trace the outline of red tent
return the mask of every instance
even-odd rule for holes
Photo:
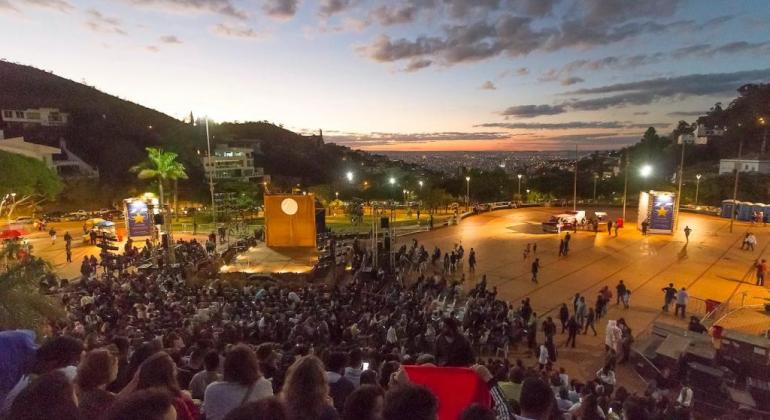
[[[29,233],[23,230],[13,229],[5,229],[7,230],[0,231],[0,239],[11,239],[16,238],[27,235]]]

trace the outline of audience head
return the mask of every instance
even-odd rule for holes
[[[118,370],[118,359],[106,349],[96,349],[87,353],[78,367],[78,369],[76,381],[80,389],[84,391],[101,387],[110,384],[117,378]]]
[[[377,371],[369,369],[362,371],[360,378],[360,385],[375,385],[379,386],[378,381],[378,376]]]
[[[47,340],[37,349],[36,356],[38,367],[38,373],[44,373],[53,370],[69,366],[77,366],[81,360],[84,349],[83,343],[79,340],[75,338],[67,336],[59,336]]]
[[[312,355],[301,357],[292,364],[288,371],[282,392],[282,396],[286,406],[289,418],[307,418],[311,416],[319,416],[327,404],[327,398],[329,390],[323,365],[319,359]]]
[[[54,416],[58,420],[78,420],[79,414],[76,395],[74,387],[65,374],[59,371],[52,371],[37,378],[16,397],[10,409],[8,419],[21,420],[45,420]]]
[[[270,397],[242,405],[232,411],[225,416],[224,420],[286,420],[288,419],[285,407],[279,399],[274,397]]]
[[[404,419],[419,420],[437,420],[438,400],[428,388],[421,386],[404,384],[397,386],[388,391],[385,398],[385,404],[383,412],[383,416],[385,420],[400,420]]]
[[[232,347],[226,354],[223,369],[223,377],[224,381],[237,383],[244,386],[249,386],[256,382],[260,377],[260,372],[256,355],[250,347],[243,344]]]
[[[179,395],[180,389],[177,380],[176,367],[170,356],[164,352],[159,352],[149,357],[141,366],[139,370],[137,389],[142,389],[155,388],[162,389],[174,395]]]
[[[384,401],[384,392],[379,386],[371,385],[363,385],[350,394],[346,401],[342,415],[343,420],[382,420]]]
[[[173,399],[171,395],[165,391],[154,389],[156,390],[142,390],[134,392],[127,396],[116,401],[107,413],[105,417],[106,420],[176,420],[177,414],[173,404]]]
[[[342,374],[347,363],[347,354],[340,352],[332,352],[327,356],[326,371]]]
[[[488,408],[482,406],[476,403],[474,403],[464,409],[459,416],[459,420],[496,420],[496,416],[494,411]]]
[[[548,419],[551,413],[554,402],[554,397],[553,392],[550,386],[539,378],[528,378],[523,381],[520,399],[521,415],[535,420],[543,420]]]
[[[214,372],[218,370],[220,362],[220,358],[218,352],[211,350],[205,354],[203,361],[205,370],[210,372]]]

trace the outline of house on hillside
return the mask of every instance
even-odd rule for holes
[[[62,112],[57,108],[38,108],[36,109],[4,109],[0,110],[0,118],[2,118],[2,122],[9,126],[16,124],[24,126],[37,125],[49,127],[66,126],[69,122],[70,114]]]
[[[763,174],[770,174],[770,160],[765,159],[761,159],[757,156],[750,156],[739,159],[735,158],[725,159],[720,159],[719,170],[719,174],[731,174],[736,168],[743,173],[750,173],[755,172]]]
[[[254,149],[250,147],[232,147],[226,144],[221,144],[215,146],[211,156],[203,156],[201,159],[207,180],[210,176],[215,181],[269,182],[269,176],[264,174],[264,168],[254,166]]]
[[[23,137],[5,138],[1,129],[0,132],[0,151],[11,153],[28,157],[41,161],[63,178],[92,177],[98,177],[99,173],[97,169],[89,165],[66,148],[66,144],[62,143],[59,148],[28,142]]]

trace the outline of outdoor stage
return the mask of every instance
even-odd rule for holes
[[[269,248],[262,245],[255,247],[251,247],[244,252],[237,254],[230,264],[222,267],[221,272],[266,273],[304,273],[312,270],[318,260],[318,251],[314,248],[301,248],[297,247],[287,248]]]

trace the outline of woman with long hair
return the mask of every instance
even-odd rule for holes
[[[258,362],[255,352],[249,347],[245,345],[236,345],[227,353],[223,368],[223,380],[214,382],[207,386],[204,394],[203,411],[207,420],[221,420],[231,411],[250,402],[256,401],[273,396],[272,383],[262,376],[258,366]]]
[[[118,370],[118,358],[105,349],[97,349],[88,352],[79,366],[75,382],[78,385],[81,417],[85,420],[98,419],[113,403],[116,395],[106,390],[107,386],[117,378]]]
[[[136,390],[151,389],[158,389],[169,393],[173,399],[173,404],[176,411],[178,420],[197,420],[199,417],[199,410],[187,393],[182,392],[178,384],[176,366],[170,356],[164,352],[159,352],[154,354],[144,361],[139,369]]]
[[[382,414],[384,405],[384,391],[379,386],[369,385],[362,385],[347,398],[343,412],[343,420],[383,420]]]
[[[339,416],[333,407],[323,365],[321,361],[314,356],[305,356],[294,362],[288,370],[282,393],[282,398],[286,406],[289,420],[337,420]]]
[[[74,387],[65,374],[58,370],[42,375],[30,383],[14,400],[7,418],[15,420],[48,420],[52,419],[63,420],[80,420],[79,412]]]

